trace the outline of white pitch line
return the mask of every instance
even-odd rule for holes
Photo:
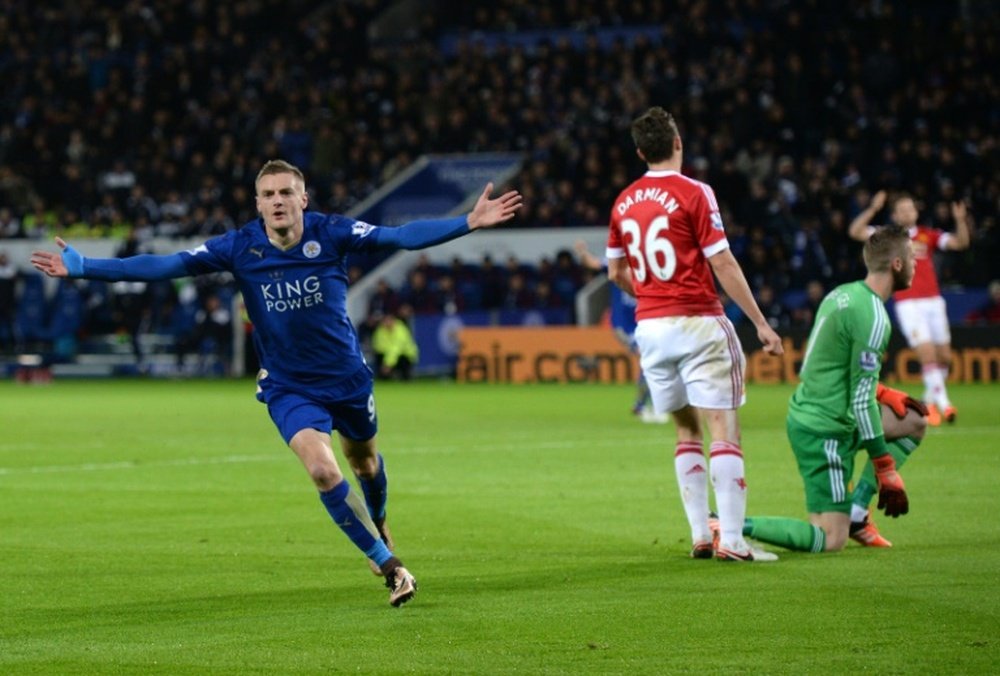
[[[673,438],[669,435],[664,436],[644,434],[628,437],[614,436],[556,440],[535,443],[529,438],[501,444],[478,444],[474,443],[445,446],[393,446],[401,453],[413,454],[521,451],[571,448],[583,444],[601,447],[642,447],[668,445],[672,448]],[[73,472],[136,469],[162,467],[193,467],[211,465],[268,462],[286,462],[289,456],[276,454],[260,455],[238,454],[211,458],[198,457],[156,461],[119,461],[103,463],[86,463],[75,465],[60,465],[16,467],[0,467],[0,476],[69,473]],[[979,434],[985,431],[1000,433],[1000,426],[975,426],[940,429],[933,428],[928,431],[934,438],[932,444],[942,436],[963,436],[967,434]]]
[[[19,475],[68,473],[88,471],[102,471],[168,467],[178,467],[267,462],[286,462],[289,456],[283,454],[253,455],[239,454],[219,457],[198,457],[168,460],[144,461],[118,461],[102,463],[85,463],[74,465],[59,465],[15,467],[0,467],[0,476]],[[557,449],[569,448],[586,443],[592,446],[619,446],[623,444],[638,446],[666,443],[663,439],[610,437],[606,439],[587,439],[552,441],[537,443],[530,442],[467,446],[427,446],[407,447],[403,453],[414,454],[429,453],[488,452]]]
[[[23,474],[38,474],[129,469],[139,469],[149,467],[164,467],[197,466],[219,464],[262,462],[285,460],[285,456],[263,455],[254,456],[248,455],[233,455],[214,458],[192,458],[157,461],[122,461],[103,463],[87,463],[76,465],[33,466],[25,467],[0,467],[0,475]]]

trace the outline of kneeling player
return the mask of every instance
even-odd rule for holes
[[[790,401],[787,423],[788,438],[804,484],[809,521],[780,517],[756,517],[745,520],[744,535],[791,549],[814,552],[842,550],[851,533],[851,519],[855,497],[849,489],[856,453],[864,447],[873,469],[872,483],[878,487],[878,507],[892,518],[908,513],[908,500],[902,480],[897,471],[895,456],[907,457],[915,446],[913,434],[887,442],[876,392],[883,355],[888,344],[891,326],[883,303],[894,291],[908,287],[913,277],[914,253],[906,231],[898,226],[887,226],[874,233],[866,242],[863,253],[868,272],[864,280],[838,286],[826,296],[820,306],[810,334],[800,374],[801,381]],[[867,516],[867,504],[874,492],[874,486],[857,494],[858,511]],[[854,532],[866,528],[864,521]]]

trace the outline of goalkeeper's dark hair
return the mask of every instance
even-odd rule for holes
[[[284,160],[278,159],[266,161],[260,170],[255,180],[255,185],[259,182],[262,177],[266,175],[289,173],[297,177],[304,185],[305,181],[303,172],[296,166]]]
[[[661,107],[656,106],[651,108],[633,121],[631,125],[631,134],[633,141],[647,163],[655,163],[671,159],[674,151],[674,140],[679,134],[676,123],[672,115]]]
[[[908,229],[898,225],[887,225],[876,228],[865,244],[863,250],[863,258],[868,271],[876,273],[891,271],[892,261],[896,258],[906,258],[906,247],[910,239]]]

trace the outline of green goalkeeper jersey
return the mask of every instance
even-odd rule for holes
[[[823,435],[847,436],[857,430],[862,441],[882,436],[883,432],[879,408],[875,396],[883,355],[890,339],[891,325],[882,299],[862,281],[840,285],[825,297],[818,310],[808,341],[800,373],[801,381],[790,401],[789,418],[805,428]]]

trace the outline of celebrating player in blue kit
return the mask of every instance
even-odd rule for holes
[[[638,355],[638,347],[635,340],[636,319],[635,314],[637,302],[634,296],[627,294],[614,284],[609,284],[609,321],[616,337],[630,352]],[[652,407],[650,392],[645,376],[640,368],[636,383],[636,398],[631,412],[646,423],[666,423],[670,420],[669,415],[656,412]],[[583,266],[591,270],[607,273],[607,262],[594,255],[583,240],[578,240],[573,244]]]
[[[347,277],[345,260],[348,253],[425,248],[460,237],[476,229],[496,226],[513,218],[522,201],[516,190],[491,200],[492,184],[488,184],[470,213],[463,217],[415,221],[396,227],[380,227],[340,215],[306,212],[308,197],[302,171],[282,159],[265,162],[256,179],[256,205],[260,218],[188,251],[165,255],[141,255],[123,259],[87,259],[57,237],[61,253],[33,252],[31,263],[48,276],[107,280],[158,280],[223,271],[234,274],[254,328],[254,344],[261,362],[257,393],[285,441],[300,459],[319,490],[321,500],[334,521],[365,555],[390,589],[390,605],[399,606],[414,596],[417,582],[393,553],[393,544],[385,522],[387,485],[384,461],[376,448],[377,417],[373,392],[373,375],[362,355],[356,333],[346,312]],[[331,439],[332,430],[338,430],[341,447],[362,488],[364,501],[351,490],[335,459]]]

